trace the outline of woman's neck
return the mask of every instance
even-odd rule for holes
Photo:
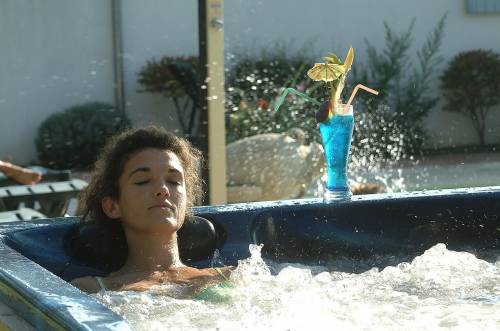
[[[151,235],[151,233],[144,234],[126,231],[128,247],[128,257],[126,263],[119,271],[121,273],[144,272],[148,273],[160,270],[165,270],[184,266],[180,260],[177,242],[177,235],[174,233],[169,237],[163,234]]]

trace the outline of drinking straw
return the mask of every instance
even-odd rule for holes
[[[377,91],[372,89],[365,86],[361,84],[357,84],[352,93],[343,111],[343,115],[347,114],[349,106],[353,100],[353,99],[357,92],[360,88],[364,90],[373,94],[377,95],[380,93]]]
[[[298,91],[292,88],[286,88],[282,93],[275,105],[274,110],[277,111],[284,102],[287,95],[290,93],[300,96],[316,105],[321,105],[321,103],[305,94]]]

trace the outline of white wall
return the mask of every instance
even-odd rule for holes
[[[449,0],[434,1],[366,0],[314,0],[306,3],[300,0],[267,0],[263,1],[225,0],[224,5],[225,19],[225,47],[227,53],[249,52],[258,56],[265,49],[273,46],[278,42],[293,42],[291,49],[300,49],[307,42],[314,42],[312,53],[320,55],[332,51],[344,56],[350,44],[356,49],[356,62],[361,63],[366,60],[365,39],[381,50],[384,44],[384,20],[394,32],[401,33],[407,30],[412,19],[416,19],[413,31],[413,51],[418,50],[443,14],[448,13],[444,38],[440,53],[445,60],[442,67],[459,52],[479,48],[492,49],[500,53],[500,21],[500,15],[472,15],[465,12],[465,1]],[[149,0],[146,6],[133,0],[123,0],[123,9],[127,114],[137,123],[144,124],[155,121],[172,128],[177,126],[172,106],[161,96],[145,93],[138,93],[137,73],[148,59],[161,57],[165,55],[194,55],[198,53],[197,28],[197,1],[168,0]],[[431,146],[439,147],[477,143],[477,138],[468,119],[459,114],[443,112],[440,104],[429,116],[425,124],[431,136]],[[490,119],[487,143],[500,143],[500,111],[496,111]],[[439,93],[438,84],[435,80],[433,87]]]
[[[93,100],[113,102],[113,79],[110,0],[67,1],[63,0],[2,0],[0,4],[0,44],[3,52],[0,59],[0,157],[10,154],[21,163],[36,159],[34,140],[39,123],[52,113],[81,102]],[[500,15],[470,15],[465,12],[465,1],[451,0],[430,1],[372,0],[312,0],[307,2],[296,0],[226,0],[224,4],[226,51],[232,53],[245,49],[256,54],[278,42],[294,41],[295,48],[299,49],[307,41],[316,40],[313,52],[319,55],[331,51],[344,55],[349,45],[353,45],[357,53],[356,61],[363,62],[365,58],[365,38],[378,48],[382,48],[384,41],[383,20],[396,32],[404,32],[414,17],[416,22],[413,32],[414,49],[419,47],[444,13],[448,14],[441,54],[448,61],[459,52],[479,48],[491,49],[500,53]],[[198,55],[198,12],[196,0],[122,0],[124,78],[126,111],[136,125],[155,122],[173,129],[178,127],[173,108],[162,96],[147,93],[138,93],[137,73],[147,60],[168,55]],[[433,137],[432,145],[443,146],[477,143],[476,138],[469,121],[457,114],[443,113],[438,106],[425,123]],[[487,142],[500,142],[500,110],[491,119]]]
[[[164,56],[198,55],[198,12],[197,1],[165,0],[149,0],[145,2],[133,0],[123,0],[122,5],[124,66],[125,98],[127,114],[135,125],[144,125],[154,123],[162,125],[175,132],[179,126],[175,113],[174,106],[163,97],[157,94],[137,92],[141,89],[137,82],[138,73],[147,61],[154,58],[158,60]]]
[[[385,20],[394,32],[403,32],[407,30],[412,18],[416,19],[413,31],[413,44],[415,52],[422,45],[428,33],[432,31],[443,14],[448,13],[444,38],[440,54],[445,58],[444,67],[453,56],[460,52],[478,48],[491,49],[500,53],[500,14],[480,15],[473,15],[466,13],[465,0],[422,0],[418,1],[384,0],[373,1],[369,0],[315,0],[306,2],[299,0],[267,0],[263,1],[225,0],[225,23],[226,49],[230,51],[241,49],[255,50],[257,55],[263,47],[270,47],[277,41],[285,41],[294,40],[295,47],[299,48],[307,41],[315,40],[316,50],[320,55],[332,51],[343,57],[351,43],[356,51],[356,62],[362,62],[366,59],[365,48],[365,38],[380,50],[384,44],[384,29],[383,24]],[[426,121],[426,126],[432,138],[431,146],[461,145],[479,143],[469,120],[459,114],[443,112],[440,104],[430,115]],[[489,119],[489,130],[486,143],[500,143],[500,108]],[[435,81],[436,93],[440,92]]]
[[[86,101],[101,101],[113,103],[113,75],[110,21],[110,2],[100,0],[72,1],[48,0],[40,1],[30,0],[2,0],[0,4],[0,43],[1,47],[0,66],[0,158],[11,155],[17,163],[25,163],[35,159],[36,155],[34,140],[40,123],[52,113]]]

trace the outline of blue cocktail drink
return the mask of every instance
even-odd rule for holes
[[[353,131],[353,117],[352,106],[350,106],[349,111],[345,114],[338,113],[320,124],[320,129],[327,167],[327,183],[325,193],[325,200],[350,198],[351,194],[347,178],[347,166],[350,147]]]
[[[291,88],[286,88],[276,102],[275,110],[279,110],[289,92],[306,99],[319,106],[315,114],[316,119],[319,124],[327,167],[327,183],[325,193],[325,200],[350,199],[351,193],[347,178],[347,165],[353,130],[353,110],[351,104],[358,90],[361,89],[376,95],[379,92],[358,83],[353,90],[345,106],[341,98],[342,91],[345,85],[345,79],[352,66],[354,57],[354,51],[351,46],[343,63],[337,55],[331,53],[324,57],[325,63],[316,63],[306,74],[314,81],[323,81],[329,90],[328,99],[322,103],[306,94]]]

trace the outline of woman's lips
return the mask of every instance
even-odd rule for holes
[[[158,205],[154,205],[148,208],[151,210],[152,209],[156,209],[156,208],[164,210],[172,210],[173,212],[174,208],[173,207],[167,204],[156,204]]]

